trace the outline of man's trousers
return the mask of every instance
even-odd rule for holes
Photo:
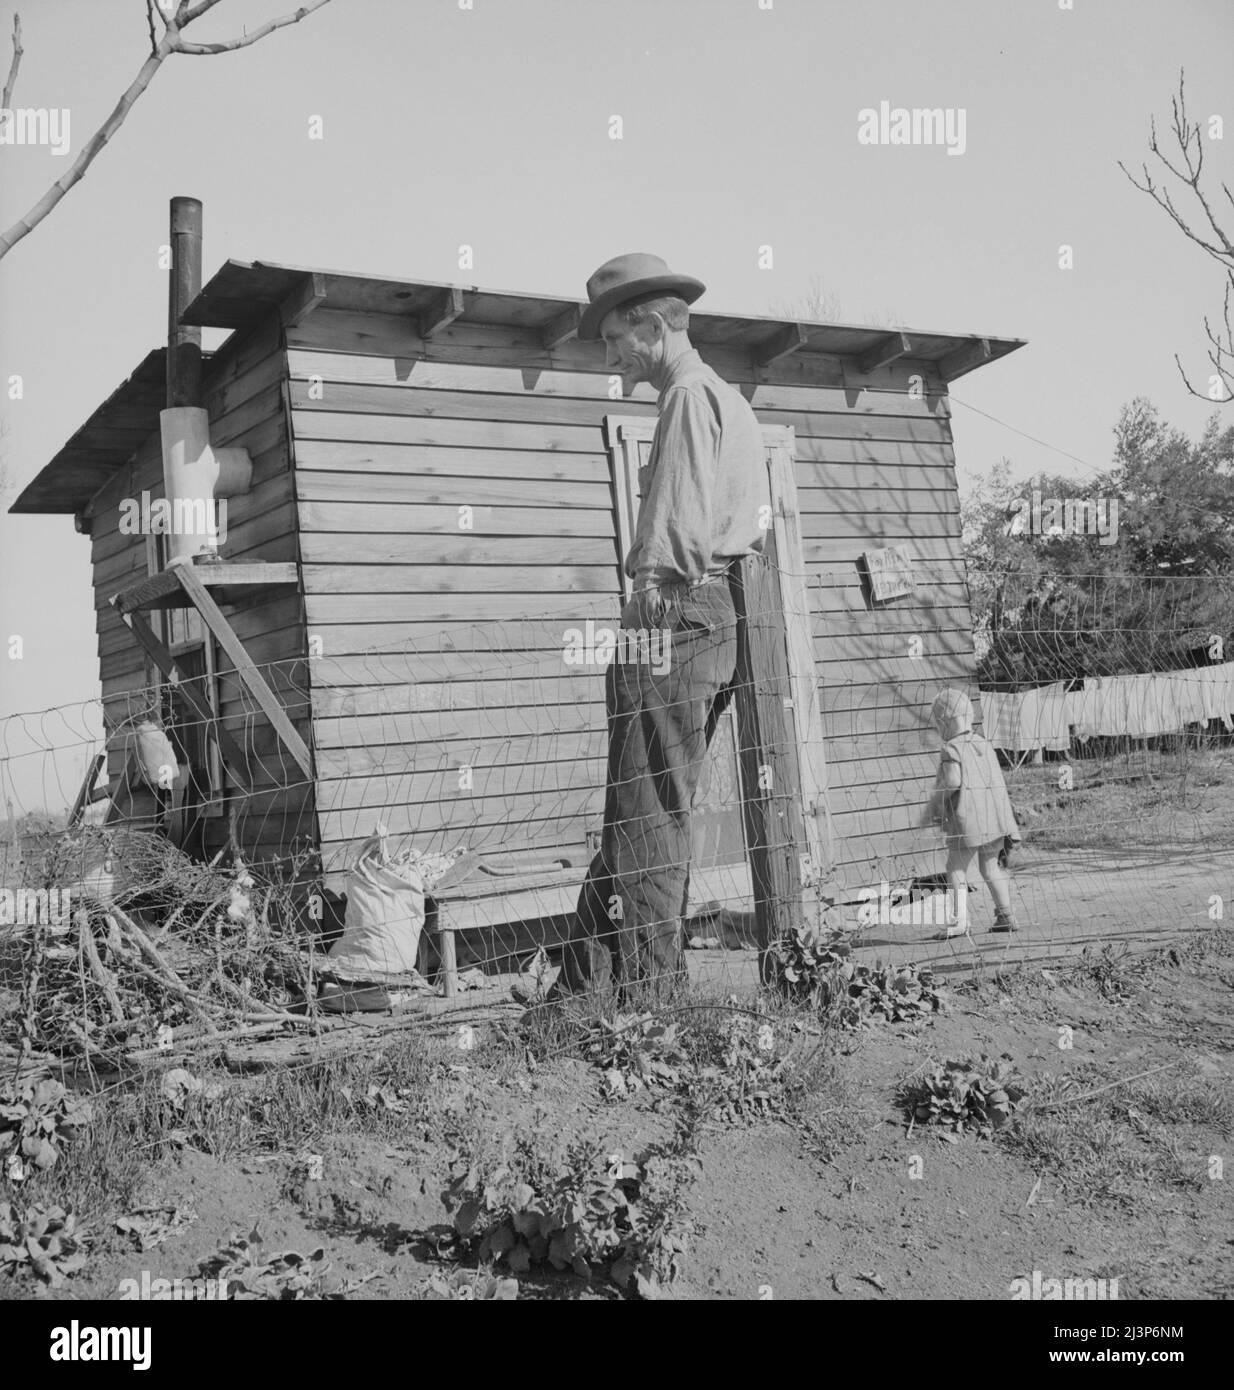
[[[609,743],[605,808],[601,846],[579,894],[574,931],[565,951],[559,993],[616,993],[622,1002],[663,1000],[685,983],[684,936],[692,846],[691,809],[705,757],[718,720],[732,696],[737,662],[736,618],[728,582],[722,579],[678,593],[659,624],[667,633],[663,662],[652,662],[656,647],[610,665],[605,681]]]

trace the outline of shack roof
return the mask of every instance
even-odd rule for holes
[[[520,330],[547,352],[574,336],[583,301],[529,293],[495,291],[420,280],[400,280],[266,263],[228,260],[181,316],[183,323],[245,332],[274,309],[291,323],[320,308],[411,317],[424,337],[453,324],[498,326]],[[690,338],[696,347],[744,351],[764,367],[790,353],[852,359],[863,372],[903,357],[934,364],[946,382],[1022,347],[1022,339],[715,313],[691,309]],[[165,348],[150,352],[127,380],[107,398],[20,494],[11,513],[77,513],[157,427],[164,403]]]

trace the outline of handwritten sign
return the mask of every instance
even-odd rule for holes
[[[893,546],[882,549],[864,552],[863,557],[870,579],[872,599],[880,603],[915,591],[915,577],[912,566],[912,558],[904,546]]]

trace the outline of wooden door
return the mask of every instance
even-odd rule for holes
[[[763,426],[769,509],[768,528],[775,553],[781,606],[787,639],[785,708],[791,710],[797,746],[806,838],[801,867],[803,885],[815,884],[832,863],[820,705],[814,663],[812,614],[800,538],[794,472],[795,435],[792,427]],[[693,864],[697,871],[747,862],[735,701],[720,719],[700,778],[693,813]],[[617,531],[623,596],[629,598],[633,584],[624,573],[624,560],[632,544],[640,496],[640,470],[647,466],[656,422],[648,418],[611,415],[604,420],[617,506]]]

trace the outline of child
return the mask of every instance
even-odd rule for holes
[[[972,730],[972,707],[968,696],[958,689],[944,689],[934,701],[930,718],[944,742],[935,787],[921,822],[924,826],[940,823],[948,846],[946,869],[956,908],[935,940],[967,934],[967,880],[975,857],[996,905],[994,932],[1016,932],[1010,897],[1010,880],[1005,866],[1021,837],[992,744]]]

